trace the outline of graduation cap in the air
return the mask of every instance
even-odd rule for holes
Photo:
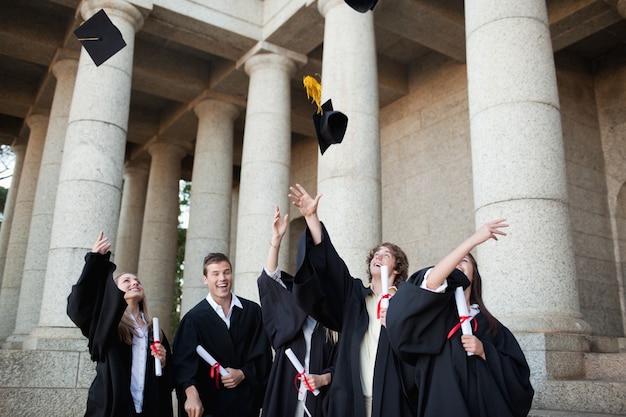
[[[96,66],[100,65],[126,46],[126,44],[119,29],[115,26],[106,14],[103,8],[86,21],[73,32],[84,47],[94,62]]]
[[[303,80],[308,97],[312,99],[316,104],[318,109],[312,116],[321,153],[323,155],[331,144],[337,144],[342,142],[347,126],[348,119],[346,115],[339,111],[334,110],[330,99],[320,106],[321,94],[321,86],[312,76],[306,76]]]
[[[345,0],[346,4],[348,4],[350,7],[359,12],[364,13],[370,10],[373,10],[378,0]]]

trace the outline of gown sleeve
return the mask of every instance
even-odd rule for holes
[[[386,330],[391,346],[401,359],[411,364],[415,364],[419,355],[424,354],[436,354],[440,352],[447,339],[447,332],[446,323],[448,319],[446,311],[454,297],[454,289],[459,286],[468,287],[469,281],[461,271],[455,269],[447,279],[448,285],[444,293],[436,293],[419,287],[428,268],[425,268],[413,274],[406,283],[401,283],[395,295],[390,299],[386,319]]]
[[[259,291],[263,323],[272,346],[277,349],[293,341],[301,331],[308,315],[297,303],[294,297],[289,289],[291,285],[284,287],[270,277],[263,271],[257,281]],[[282,271],[281,280],[287,284],[291,284],[294,278]]]
[[[322,241],[314,246],[309,228],[306,232],[306,250],[303,262],[295,277],[294,294],[299,305],[310,315],[326,327],[332,330],[341,331],[344,318],[344,307],[356,281],[350,274],[347,267],[336,251],[324,226],[322,224]]]
[[[67,299],[67,313],[70,318],[80,329],[83,335],[88,338],[88,344],[92,361],[103,361],[111,341],[117,339],[117,326],[127,306],[123,291],[119,290],[112,277],[115,265],[109,261],[110,252],[104,255],[97,253],[89,252],[85,257],[85,265],[77,283],[73,286],[70,294]]]

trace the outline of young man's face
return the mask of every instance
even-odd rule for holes
[[[231,296],[232,278],[232,272],[230,264],[226,261],[223,261],[215,263],[209,264],[205,267],[204,283],[208,286],[209,292],[214,300],[217,302],[230,300]]]

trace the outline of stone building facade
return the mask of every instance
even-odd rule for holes
[[[28,0],[3,3],[0,21],[0,141],[11,146],[17,160],[0,233],[0,416],[81,416],[93,371],[84,339],[65,314],[65,300],[82,267],[83,259],[101,229],[111,238],[118,271],[136,271],[146,285],[152,312],[167,330],[173,298],[179,179],[192,181],[182,305],[183,314],[207,293],[201,279],[203,255],[212,250],[229,254],[234,264],[236,293],[257,301],[256,279],[265,259],[274,206],[289,210],[288,186],[297,182],[322,195],[320,215],[354,276],[365,276],[364,254],[380,241],[392,241],[406,250],[412,270],[432,264],[485,221],[505,216],[510,224],[507,237],[481,246],[476,252],[485,283],[485,301],[497,317],[515,333],[530,362],[536,395],[531,415],[544,416],[566,412],[626,415],[626,19],[626,0],[380,0],[372,12],[358,13],[340,0]],[[322,96],[350,118],[344,141],[319,154],[311,117],[315,109],[304,94],[302,76],[321,74]],[[100,67],[95,65],[71,32],[103,7],[128,45]],[[295,245],[304,223],[294,210],[280,265],[289,271],[295,269]]]

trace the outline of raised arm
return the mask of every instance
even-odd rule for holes
[[[304,188],[299,184],[295,184],[297,185],[289,187],[291,192],[288,196],[292,200],[292,204],[297,207],[304,218],[311,233],[312,238],[315,245],[319,244],[322,239],[322,226],[317,214],[317,206],[322,195],[320,193],[313,199]]]
[[[497,235],[506,236],[506,234],[500,229],[509,226],[505,223],[506,219],[502,218],[497,220],[491,221],[483,225],[479,228],[474,233],[436,264],[428,276],[427,285],[429,289],[437,289],[456,267],[463,258],[466,255],[476,246],[490,239],[498,240]]]
[[[274,217],[272,224],[272,236],[269,243],[269,249],[265,267],[269,274],[277,270],[278,264],[278,259],[281,242],[283,237],[286,232],[288,223],[288,214],[281,218],[280,207],[276,206]]]

